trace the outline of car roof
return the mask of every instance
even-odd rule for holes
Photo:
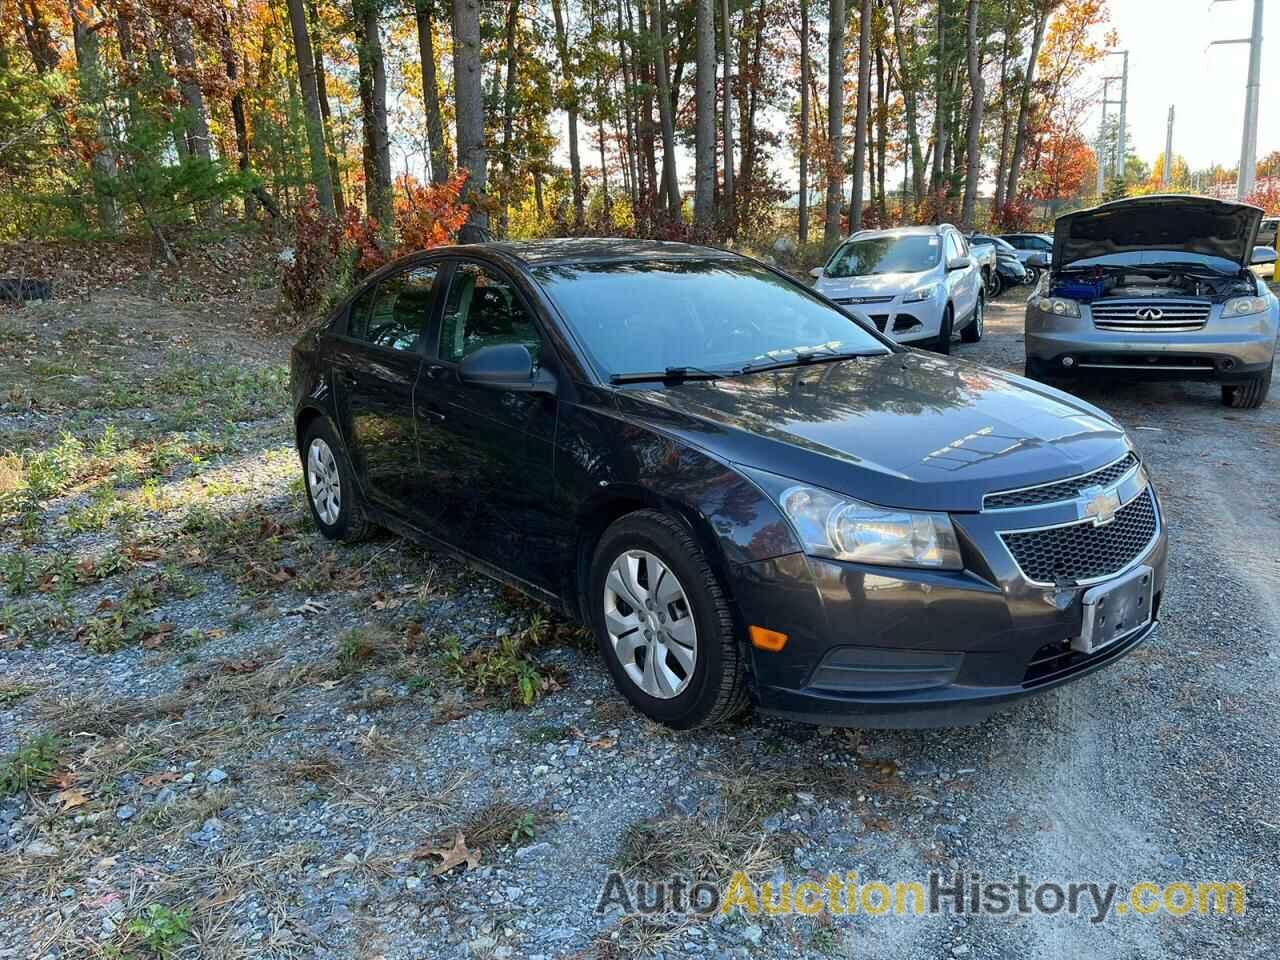
[[[891,227],[890,228],[861,230],[846,239],[867,239],[881,237],[917,235],[933,236],[939,234],[945,229],[956,229],[949,224],[942,224],[938,225],[926,225]]]
[[[497,254],[530,267],[621,260],[646,259],[678,260],[689,259],[732,259],[738,256],[731,252],[698,245],[674,242],[623,238],[560,238],[520,241],[504,241],[458,246],[456,252],[483,251]]]

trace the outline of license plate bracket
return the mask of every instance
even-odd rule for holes
[[[1095,653],[1122,640],[1148,625],[1152,618],[1154,586],[1154,572],[1150,566],[1139,566],[1117,579],[1093,587],[1086,591],[1082,600],[1082,624],[1080,636],[1071,640],[1071,648],[1087,654]]]

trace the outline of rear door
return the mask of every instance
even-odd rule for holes
[[[332,365],[335,394],[348,454],[368,499],[401,513],[412,508],[417,466],[416,430],[413,407],[413,388],[420,374],[425,336],[431,317],[440,270],[438,264],[427,263],[404,267],[385,276],[362,293],[351,305],[344,334],[336,337]]]
[[[458,367],[464,357],[485,346],[509,343],[525,344],[536,362],[556,370],[556,361],[530,302],[511,276],[497,266],[480,261],[456,260],[451,269],[440,318],[415,392],[421,467],[421,497],[434,499],[433,530],[452,545],[532,584],[554,591],[567,520],[556,511],[553,463],[558,400],[553,396],[476,387],[462,383]]]

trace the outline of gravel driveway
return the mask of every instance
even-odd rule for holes
[[[89,304],[47,305],[0,322],[0,796],[0,957],[714,957],[1235,958],[1271,956],[1280,937],[1275,868],[1280,852],[1276,737],[1280,626],[1280,397],[1253,413],[1220,407],[1214,386],[1097,386],[1080,389],[1130,428],[1162,494],[1173,545],[1162,627],[1147,645],[1109,670],[1012,707],[979,726],[954,730],[852,733],[752,717],[715,731],[673,736],[623,707],[581,631],[447,560],[392,538],[338,550],[320,540],[304,514],[284,395],[285,340],[245,337],[224,316],[119,296]],[[1238,881],[1248,888],[1247,913],[1227,916],[981,916],[715,917],[705,921],[593,912],[610,869],[633,879],[670,873],[721,880],[739,864],[760,877],[857,873],[861,882],[925,881],[930,873],[1013,883]],[[958,356],[1020,370],[1021,304],[995,304],[984,341]]]

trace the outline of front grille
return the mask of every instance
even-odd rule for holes
[[[848,297],[838,298],[833,298],[833,302],[843,305],[859,305],[882,304],[893,302],[894,296],[890,295],[888,296]]]
[[[1121,572],[1141,556],[1155,537],[1159,526],[1152,491],[1148,488],[1117,512],[1114,521],[1103,526],[1095,526],[1092,520],[1040,530],[1002,533],[1001,537],[1026,578],[1034,583],[1048,585],[1089,581],[1104,578]]]
[[[1043,505],[1076,499],[1084,489],[1096,486],[1107,487],[1124,476],[1139,464],[1136,455],[1131,452],[1118,461],[1091,473],[1070,479],[1043,485],[989,494],[984,497],[984,509],[989,510],[1007,509]]]
[[[1097,329],[1125,332],[1188,332],[1202,329],[1208,320],[1212,307],[1208,301],[1193,299],[1109,299],[1094,301],[1091,307],[1094,324]]]

